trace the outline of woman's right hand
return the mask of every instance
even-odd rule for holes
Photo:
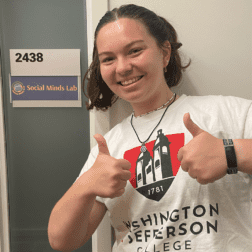
[[[127,160],[123,159],[118,159],[111,157],[108,148],[106,141],[102,135],[96,134],[94,137],[98,144],[99,152],[95,162],[88,172],[92,188],[91,190],[94,195],[99,196],[105,198],[112,198],[121,196],[125,191],[125,189],[127,182],[131,177],[131,172],[129,171],[131,167],[131,163]]]

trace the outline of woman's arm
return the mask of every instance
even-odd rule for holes
[[[48,229],[48,235],[50,244],[53,249],[61,251],[71,251],[81,246],[87,232],[88,224],[89,220],[89,216],[94,205],[96,196],[89,193],[92,186],[88,183],[90,178],[85,174],[75,182],[64,195],[57,203],[53,209],[49,220]]]
[[[236,153],[238,170],[240,171],[248,174],[252,174],[252,139],[237,139],[233,140],[234,144],[235,152]]]

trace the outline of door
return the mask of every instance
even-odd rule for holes
[[[15,0],[11,1],[1,1],[1,12],[0,21],[2,69],[3,96],[6,139],[8,195],[9,207],[10,252],[44,252],[55,251],[50,248],[47,236],[47,228],[50,212],[55,204],[72,184],[76,179],[88,156],[90,150],[89,127],[89,114],[85,107],[86,98],[82,95],[82,107],[48,108],[43,107],[33,108],[13,108],[10,99],[9,78],[10,68],[9,49],[81,49],[81,80],[87,69],[88,62],[87,57],[86,12],[86,3],[82,0],[71,1],[67,0],[32,0]],[[91,238],[79,251],[92,251]]]

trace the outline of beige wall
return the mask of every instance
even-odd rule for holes
[[[109,6],[110,10],[123,4],[127,4],[131,3],[144,6],[164,17],[174,26],[177,31],[179,39],[182,44],[181,51],[185,60],[190,57],[192,61],[191,65],[187,70],[179,87],[173,89],[179,94],[184,93],[188,95],[208,95],[212,94],[231,95],[252,99],[252,4],[250,0],[211,0],[213,1],[187,0],[158,0],[154,1],[140,0],[133,0],[129,1],[123,0],[109,0]],[[110,126],[114,125],[131,112],[130,106],[125,110],[125,102],[121,101],[111,109]]]

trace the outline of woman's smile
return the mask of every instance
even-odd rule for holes
[[[122,85],[123,86],[128,86],[135,83],[139,81],[143,76],[137,76],[139,77],[135,77],[131,79],[123,81],[118,82],[118,84]]]

